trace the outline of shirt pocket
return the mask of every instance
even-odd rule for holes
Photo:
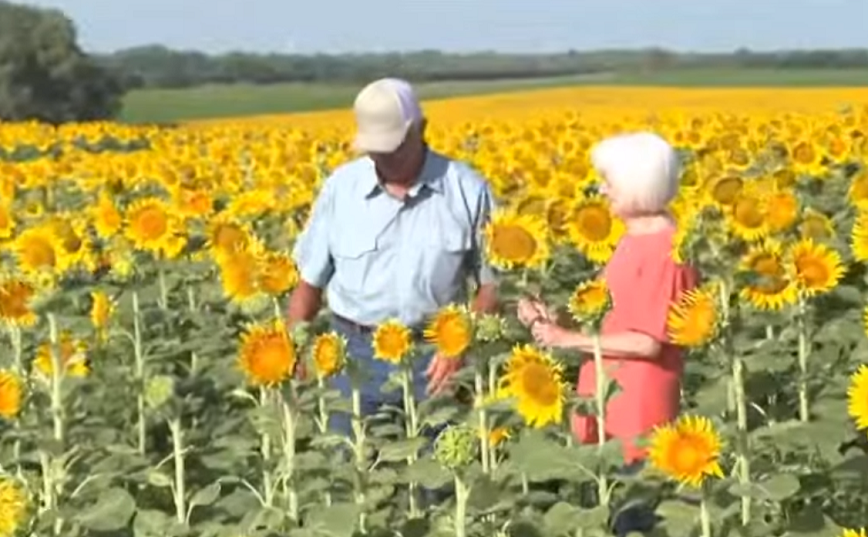
[[[473,247],[472,238],[468,230],[456,226],[443,229],[429,235],[427,251],[430,279],[430,288],[434,295],[441,303],[451,301],[454,297],[457,287],[462,284],[468,275],[468,264]]]
[[[378,254],[377,242],[375,238],[358,235],[343,235],[335,241],[332,251],[335,268],[333,279],[341,288],[351,291],[361,291],[366,284],[373,262]]]

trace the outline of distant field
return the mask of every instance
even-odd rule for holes
[[[131,122],[164,122],[293,113],[350,107],[355,94],[359,89],[359,85],[299,84],[263,85],[224,85],[175,90],[140,90],[129,93],[125,102],[121,120]],[[500,93],[540,88],[604,85],[608,86],[743,87],[773,86],[815,87],[865,87],[868,91],[868,70],[686,70],[673,72],[587,75],[581,76],[515,80],[438,82],[416,85],[422,99],[439,99],[448,97]]]

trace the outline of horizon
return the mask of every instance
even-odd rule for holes
[[[126,0],[122,3],[88,0],[31,0],[25,4],[60,9],[75,23],[82,49],[99,54],[153,45],[214,55],[229,53],[325,55],[402,53],[435,49],[447,54],[493,52],[504,54],[547,54],[570,51],[589,52],[659,48],[675,52],[701,54],[730,53],[743,48],[757,52],[864,49],[868,47],[863,24],[868,18],[868,3],[863,0],[706,0],[700,4],[681,0],[616,0],[578,4],[572,0],[536,0],[531,10],[528,0],[474,0],[470,3],[445,3],[422,0],[410,4],[403,0],[371,0],[363,5],[345,0],[330,0],[291,6],[279,0],[252,0],[242,11],[234,0],[211,0],[204,9],[202,0]]]

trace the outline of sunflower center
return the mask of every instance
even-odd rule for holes
[[[741,225],[748,228],[757,228],[763,225],[763,214],[758,200],[750,197],[744,197],[737,200],[734,206],[734,216],[737,222]]]
[[[686,474],[691,473],[695,473],[701,466],[704,463],[702,455],[703,450],[696,444],[696,440],[692,438],[682,438],[673,446],[672,455],[673,459],[672,463],[673,467]]]
[[[22,256],[28,266],[35,267],[50,267],[55,265],[56,258],[54,249],[48,241],[41,238],[35,238],[29,241],[22,250]]]
[[[168,228],[168,224],[166,216],[159,208],[147,208],[139,214],[136,220],[136,228],[140,236],[145,240],[155,240],[161,238],[166,232]]]
[[[588,206],[580,209],[576,215],[577,226],[583,236],[588,240],[594,242],[601,242],[605,240],[609,237],[612,226],[612,222],[610,214],[605,208],[597,206]]]
[[[798,273],[806,286],[811,287],[821,286],[830,279],[830,274],[826,266],[820,260],[808,258],[800,258],[796,262]]]
[[[761,277],[761,281],[756,286],[762,293],[773,294],[778,293],[786,287],[786,282],[784,279],[784,269],[775,257],[771,255],[766,255],[755,260],[752,269]]]
[[[493,235],[492,244],[493,249],[502,257],[511,261],[523,262],[529,260],[535,253],[537,246],[536,239],[525,229],[519,226],[509,225],[497,227]]]
[[[815,153],[812,147],[807,142],[800,142],[793,150],[793,159],[800,164],[809,164],[813,162],[815,158]]]
[[[521,373],[522,381],[522,385],[527,396],[540,406],[549,406],[555,404],[558,398],[558,387],[549,370],[545,365],[537,363],[529,363],[523,369]]]
[[[740,178],[736,177],[725,177],[716,182],[712,190],[712,197],[719,203],[726,206],[731,205],[734,201],[736,197],[742,190],[742,182]]]
[[[241,229],[233,225],[224,225],[217,228],[214,234],[214,244],[218,249],[229,252],[233,252],[244,248],[247,244],[247,236]]]

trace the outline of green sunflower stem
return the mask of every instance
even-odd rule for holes
[[[137,386],[137,414],[136,418],[137,436],[137,448],[140,455],[144,455],[146,451],[146,439],[145,394],[145,378],[144,355],[141,322],[141,314],[138,291],[133,291],[132,296],[133,320],[133,339],[135,366],[135,382]]]
[[[319,417],[317,424],[319,433],[324,436],[328,434],[329,414],[324,395],[326,387],[324,376],[317,376],[317,385],[319,393],[317,397],[317,406]],[[326,490],[323,494],[323,501],[326,506],[332,506],[332,497],[330,491]]]
[[[700,503],[700,512],[699,516],[700,520],[701,536],[704,537],[712,537],[712,532],[711,515],[710,515],[707,486],[703,484],[702,495]]]
[[[476,405],[478,416],[478,428],[480,440],[480,449],[482,469],[484,474],[489,474],[491,470],[491,445],[488,424],[487,413],[485,407],[485,380],[483,374],[481,363],[476,369],[474,380],[475,390]]]
[[[459,472],[454,474],[455,500],[454,527],[454,533],[455,537],[466,537],[467,533],[467,506],[470,494],[470,489]]]
[[[180,418],[176,417],[169,420],[168,422],[173,446],[174,478],[173,494],[177,520],[181,524],[185,524],[186,520],[186,493],[185,470],[185,451],[183,431],[181,424]]]
[[[403,363],[402,383],[405,415],[406,434],[408,439],[416,438],[419,432],[417,415],[414,395],[412,390],[413,384],[413,375],[411,367],[409,363]],[[418,499],[418,483],[415,481],[409,481],[409,517],[412,519],[421,517]],[[413,453],[407,457],[408,466],[414,464],[417,459],[417,454]]]
[[[299,501],[296,486],[295,466],[296,444],[296,421],[295,410],[293,407],[293,401],[288,401],[284,399],[282,402],[282,423],[284,431],[283,447],[284,469],[282,482],[286,497],[287,503],[288,513],[291,519],[297,522],[299,519]]]
[[[737,430],[736,455],[736,465],[739,483],[746,489],[751,485],[747,414],[747,403],[745,389],[745,368],[743,359],[736,355],[734,344],[734,314],[730,307],[730,287],[727,282],[721,282],[720,289],[720,299],[722,315],[722,346],[723,352],[731,367],[731,393],[735,409]],[[744,527],[749,524],[751,516],[751,498],[744,494],[741,498],[741,522]]]
[[[22,335],[19,327],[12,325],[9,329],[10,342],[13,349],[13,371],[20,379],[24,378],[23,354]],[[16,469],[16,473],[18,477],[22,477],[22,470],[20,462],[21,454],[21,441],[17,434],[13,446],[13,457],[15,461]],[[20,421],[16,419],[13,426],[18,432],[20,429]]]
[[[353,442],[356,471],[355,496],[355,503],[359,507],[358,530],[361,534],[366,534],[366,517],[365,506],[366,500],[367,466],[365,448],[366,434],[363,420],[360,389],[356,382],[352,383],[351,391]]]
[[[65,365],[62,361],[59,344],[58,330],[56,318],[53,313],[49,313],[48,316],[52,369],[51,382],[51,392],[50,396],[51,404],[51,412],[53,424],[53,438],[58,444],[62,446],[64,441],[64,410],[62,398],[62,383],[64,376]]]
[[[799,418],[801,422],[807,422],[810,420],[808,386],[808,369],[809,347],[807,321],[807,305],[804,297],[800,296],[798,302],[797,320],[798,342],[798,353],[799,375],[798,387],[799,405]]]
[[[602,453],[606,442],[606,392],[606,382],[601,343],[599,334],[596,330],[592,335],[593,355],[595,370],[595,377],[596,385],[595,389],[598,448]],[[603,470],[598,477],[597,481],[598,487],[598,501],[600,505],[607,505],[609,492],[607,476]]]
[[[497,394],[497,366],[493,362],[488,364],[488,394]],[[496,470],[498,466],[497,449],[494,445],[489,442],[489,462],[491,471]]]
[[[262,477],[263,497],[265,506],[270,507],[274,506],[274,490],[271,472],[272,448],[272,440],[270,435],[267,430],[263,428],[263,431],[260,436],[260,452],[263,462]],[[264,409],[271,406],[270,393],[267,388],[260,388],[260,407]]]
[[[158,272],[158,281],[159,291],[158,306],[163,310],[168,310],[168,290],[167,286],[165,273],[165,269],[161,262]]]

